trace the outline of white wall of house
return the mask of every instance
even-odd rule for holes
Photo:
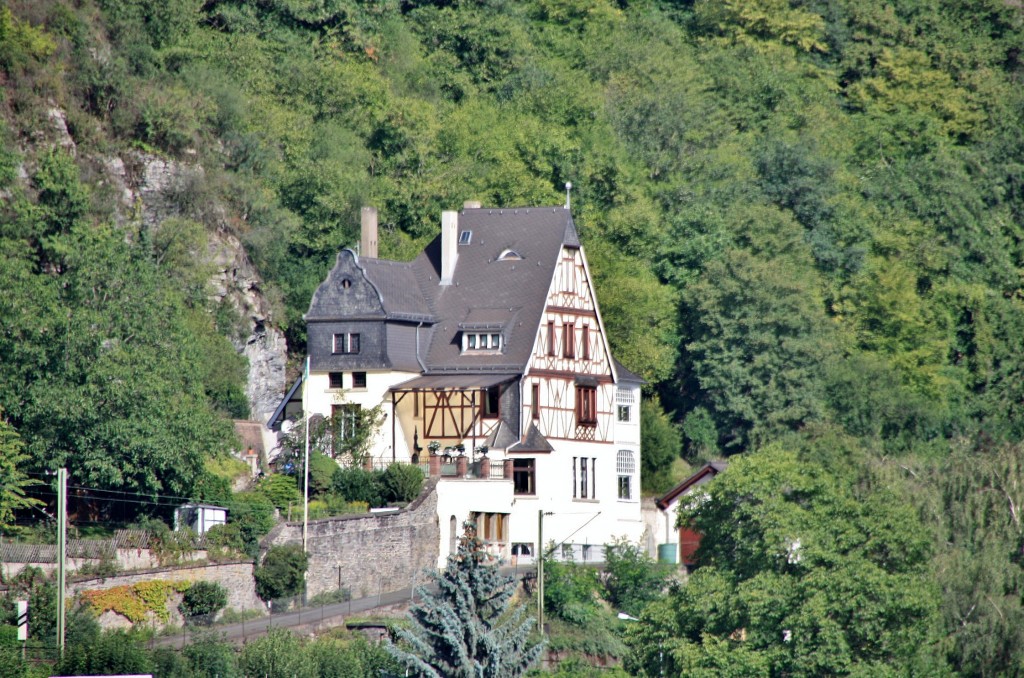
[[[463,523],[470,518],[472,513],[481,512],[501,514],[512,514],[514,506],[513,486],[511,480],[493,480],[442,478],[437,485],[437,510],[440,528],[440,536],[438,568],[445,567],[449,555],[463,533]],[[510,516],[508,528],[511,536],[516,527],[517,518]]]
[[[344,371],[342,379],[342,389],[331,388],[329,372],[311,372],[306,388],[309,405],[309,413],[330,416],[332,405],[348,403],[357,404],[366,409],[381,405],[385,418],[371,442],[370,452],[376,463],[395,461],[410,462],[411,450],[403,431],[400,419],[395,420],[395,449],[392,455],[392,408],[389,390],[393,385],[409,380],[419,374],[394,371],[366,371],[366,388],[353,388],[353,371]]]
[[[544,543],[604,544],[620,536],[635,541],[639,539],[644,530],[638,492],[633,500],[620,500],[618,496],[618,476],[616,470],[617,447],[610,444],[558,440],[551,443],[556,447],[552,453],[529,455],[525,453],[514,457],[534,459],[536,472],[536,495],[514,495],[512,541],[537,545],[538,511],[551,512],[544,518]],[[582,459],[586,459],[587,480],[585,488],[582,481]]]

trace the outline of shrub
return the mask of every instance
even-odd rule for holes
[[[100,634],[89,642],[70,645],[54,671],[58,675],[135,675],[152,673],[152,661],[142,644],[138,635],[118,630]]]
[[[295,476],[280,474],[272,474],[261,481],[258,488],[272,503],[278,510],[285,510],[291,505],[301,504],[302,499]]]
[[[319,495],[330,492],[332,488],[333,475],[339,468],[338,463],[326,455],[319,453],[311,453],[310,462],[310,492]]]
[[[311,606],[318,606],[346,602],[352,599],[350,590],[346,588],[339,589],[321,592],[309,599],[307,604]]]
[[[571,562],[561,562],[547,559],[544,568],[544,594],[545,608],[554,615],[568,622],[580,626],[590,623],[599,611],[596,596],[600,586],[593,569]]]
[[[212,621],[213,616],[227,605],[227,591],[223,586],[215,582],[197,582],[184,592],[182,600],[178,607],[179,612],[187,619],[195,623],[208,623]]]
[[[305,574],[308,564],[308,556],[299,545],[273,546],[267,553],[263,561],[254,571],[257,593],[262,600],[268,601],[298,594],[302,589]]]
[[[310,658],[298,638],[287,630],[271,629],[267,635],[246,643],[241,653],[239,662],[242,674],[246,676],[260,676],[266,678],[292,678],[296,676],[307,676],[316,675]]]
[[[332,479],[334,490],[348,502],[364,502],[371,506],[382,506],[384,490],[378,473],[358,468],[339,468],[334,474]]]
[[[641,550],[639,546],[620,539],[606,550],[606,573],[605,586],[607,590],[609,602],[619,610],[632,615],[639,615],[648,603],[661,597],[670,573],[670,567],[665,564],[657,562]]]
[[[381,482],[384,488],[385,499],[390,502],[410,502],[418,496],[422,487],[424,475],[420,467],[407,464],[396,463],[388,467],[381,476]]]
[[[243,492],[235,495],[228,516],[229,526],[236,525],[244,552],[249,556],[255,558],[259,551],[259,540],[274,526],[274,506],[266,496],[258,492]]]

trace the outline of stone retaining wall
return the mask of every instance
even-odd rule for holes
[[[420,496],[406,508],[392,512],[342,516],[309,522],[307,551],[310,557],[307,577],[309,597],[341,587],[348,589],[354,599],[400,589],[424,582],[423,569],[435,567],[439,556],[440,530],[437,515],[436,478],[426,481]],[[302,522],[289,522],[277,526],[262,541],[263,554],[272,546],[302,543]]]
[[[104,590],[120,586],[155,580],[198,582],[202,581],[215,582],[224,587],[228,595],[227,607],[239,611],[257,610],[266,613],[266,607],[256,594],[253,576],[253,562],[234,562],[228,563],[201,565],[172,568],[158,568],[105,577],[78,579],[69,583],[69,597],[75,597],[84,590]],[[177,614],[176,610],[172,610],[172,620]],[[168,606],[175,607],[178,601]]]

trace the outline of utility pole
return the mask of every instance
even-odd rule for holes
[[[58,517],[57,534],[58,581],[57,586],[57,619],[56,630],[59,655],[63,657],[65,643],[66,595],[66,552],[67,530],[67,471],[64,467],[57,470]]]
[[[544,631],[544,559],[543,532],[543,526],[544,514],[543,510],[538,510],[538,536],[537,559],[538,585],[538,625],[542,638]]]
[[[307,553],[308,524],[309,482],[309,427],[308,404],[307,398],[310,367],[310,359],[307,355],[304,371],[302,396],[303,404],[303,414],[305,435],[304,454],[304,496],[302,540],[303,551]]]

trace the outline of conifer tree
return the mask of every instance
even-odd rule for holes
[[[397,643],[388,647],[389,652],[411,671],[409,675],[434,678],[512,678],[523,675],[539,657],[542,644],[530,641],[529,634],[534,622],[532,618],[524,618],[524,607],[512,604],[515,586],[512,578],[501,575],[496,563],[485,551],[483,541],[477,537],[475,523],[466,522],[457,552],[450,556],[446,570],[431,574],[438,591],[418,589],[423,602],[410,609],[411,627],[396,631]]]

